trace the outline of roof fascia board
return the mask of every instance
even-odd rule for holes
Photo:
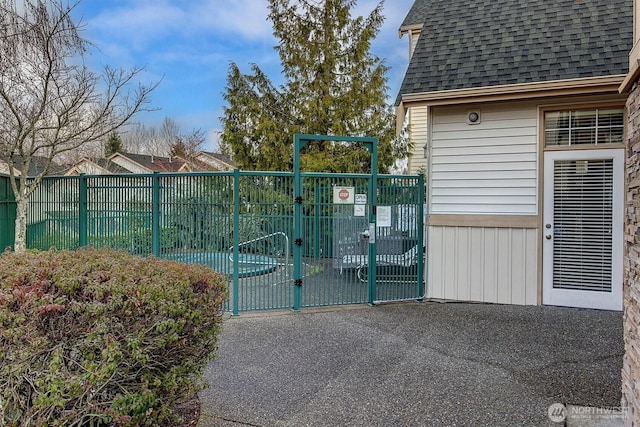
[[[552,96],[590,94],[606,92],[618,92],[619,87],[627,75],[616,75],[610,76],[579,79],[572,79],[530,83],[473,88],[406,94],[402,96],[402,103],[406,105],[416,103],[432,105],[443,105],[505,100],[519,100]]]
[[[640,76],[640,57],[631,62],[630,60],[630,70],[626,77],[619,87],[619,93],[627,93],[631,91],[633,84],[637,81]]]
[[[421,31],[423,27],[423,24],[412,24],[414,25],[401,26],[398,31],[398,34],[399,38],[402,38],[404,34],[418,30],[419,31]]]

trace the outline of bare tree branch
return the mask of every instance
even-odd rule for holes
[[[79,2],[69,3],[64,0],[0,0],[0,159],[7,162],[13,190],[16,196],[19,217],[16,222],[16,251],[25,249],[26,205],[31,195],[41,182],[58,156],[101,139],[125,124],[138,112],[151,110],[148,97],[158,84],[144,85],[135,83],[144,69],[136,68],[129,70],[105,67],[102,73],[93,72],[84,65],[83,57],[91,43],[81,36],[79,25],[72,18],[71,13]],[[31,161],[37,156],[43,167],[36,176],[27,178]]]

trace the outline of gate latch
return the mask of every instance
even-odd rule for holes
[[[297,246],[302,246],[303,242],[303,239],[301,238],[296,238],[294,242]]]
[[[295,279],[294,282],[295,285],[299,287],[303,286],[302,285],[302,279]]]

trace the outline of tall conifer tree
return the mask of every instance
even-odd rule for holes
[[[384,19],[382,12],[384,0],[366,17],[352,18],[351,13],[357,0],[270,0],[270,20],[279,43],[275,48],[280,57],[285,82],[277,88],[257,65],[253,64],[250,74],[243,74],[237,64],[231,63],[228,73],[225,99],[228,104],[224,110],[221,147],[242,169],[265,170],[292,170],[292,141],[294,133],[377,137],[379,141],[378,152],[379,172],[388,172],[395,162],[408,154],[409,144],[407,138],[397,138],[395,134],[395,117],[392,106],[387,103],[387,67],[382,60],[370,52],[371,42],[378,33]],[[335,172],[370,172],[370,155],[364,147],[328,142],[309,145],[301,159],[303,170]]]

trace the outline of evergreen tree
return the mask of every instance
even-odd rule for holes
[[[123,144],[121,138],[118,133],[114,131],[109,136],[107,140],[104,145],[104,157],[107,158],[113,154],[123,151]]]
[[[409,145],[407,138],[395,138],[395,117],[392,106],[386,103],[387,79],[384,61],[370,53],[371,42],[377,34],[384,19],[382,12],[384,0],[366,17],[352,18],[351,11],[357,0],[270,0],[269,20],[273,23],[274,34],[280,41],[275,48],[280,56],[285,83],[277,88],[256,64],[252,64],[252,74],[243,74],[234,62],[229,67],[225,97],[228,104],[224,110],[221,147],[242,169],[273,170],[292,170],[292,140],[295,133],[378,137],[378,171],[387,172],[397,160],[408,155]],[[370,153],[363,147],[326,141],[309,145],[301,157],[302,169],[308,171],[347,172],[370,172]]]

